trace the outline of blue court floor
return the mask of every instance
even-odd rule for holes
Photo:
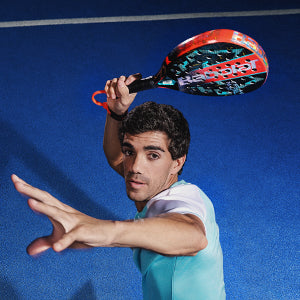
[[[123,300],[142,299],[141,277],[133,262],[131,248],[99,248],[86,251],[67,250],[59,255],[50,250],[38,258],[27,256],[26,246],[36,238],[50,233],[52,227],[47,218],[34,214],[28,207],[25,199],[16,192],[10,180],[10,174],[15,173],[33,185],[48,191],[64,202],[83,212],[98,218],[117,220],[132,219],[136,209],[126,195],[122,178],[109,168],[102,150],[105,111],[92,103],[91,96],[95,90],[103,89],[107,79],[139,72],[146,77],[157,72],[165,56],[178,44],[188,38],[212,29],[223,28],[234,29],[250,36],[259,42],[266,52],[270,66],[270,74],[264,86],[249,94],[223,98],[194,96],[173,91],[158,89],[141,92],[137,97],[134,106],[149,100],[170,104],[181,110],[189,122],[192,138],[188,159],[181,178],[198,185],[210,198],[214,204],[224,256],[224,270],[227,299],[282,299],[287,300],[300,299],[299,264],[299,141],[300,134],[299,107],[299,39],[300,13],[283,15],[192,18],[168,20],[18,27],[0,28],[0,204],[0,300],[51,300],[92,299]],[[215,12],[300,9],[299,1],[209,1],[201,4],[197,1],[94,1],[11,1],[5,0],[1,2],[0,22],[34,20]]]

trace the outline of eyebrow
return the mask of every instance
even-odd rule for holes
[[[158,146],[150,145],[149,146],[145,146],[144,149],[145,150],[155,150],[163,152],[165,152],[165,150]],[[123,142],[122,145],[122,147],[127,147],[131,149],[134,149],[133,145],[127,142]]]
[[[123,147],[134,148],[131,144],[127,142],[123,142],[121,146]]]
[[[149,146],[145,146],[144,149],[147,150],[157,150],[163,152],[164,152],[166,151],[161,148],[162,147],[150,145]]]

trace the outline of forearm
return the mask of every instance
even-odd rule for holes
[[[137,94],[130,94],[127,86],[135,80],[141,77],[140,75],[131,75],[126,79],[123,75],[118,79],[108,80],[105,87],[105,91],[107,95],[107,102],[110,110],[111,110],[118,115],[122,115],[128,110],[136,95]],[[108,162],[112,168],[116,170],[119,174],[123,175],[122,157],[121,148],[118,136],[118,132],[119,128],[121,122],[114,119],[108,114],[107,115],[104,134],[103,145],[104,152],[106,156]]]
[[[113,119],[107,114],[107,116],[105,126],[103,142],[103,149],[107,160],[110,166],[114,169],[120,174],[122,175],[122,155],[120,142],[118,136],[118,132],[120,124],[120,122]]]
[[[134,221],[115,222],[114,232],[111,246],[120,247],[142,248],[154,251],[166,255],[176,255],[185,256],[194,255],[206,247],[207,241],[203,224],[197,217],[190,215],[170,214],[166,214],[159,217],[142,219]]]
[[[44,251],[51,247],[55,250],[59,252],[69,247],[137,247],[151,250],[166,255],[195,255],[197,252],[206,247],[207,243],[204,226],[200,219],[193,215],[170,214],[166,214],[153,218],[125,221],[110,221],[97,219],[86,215],[61,202],[46,192],[31,186],[21,179],[12,174],[12,180],[16,188],[22,195],[26,195],[29,198],[28,203],[31,209],[34,211],[48,216],[53,225],[53,230],[50,236],[36,239],[30,246],[28,250],[30,255],[35,255]]]

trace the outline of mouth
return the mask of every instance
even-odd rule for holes
[[[138,180],[130,179],[128,180],[127,181],[128,185],[132,188],[134,189],[138,189],[144,186],[145,186],[146,183],[143,182]]]
[[[126,184],[128,188],[136,190],[141,188],[145,186],[147,184],[147,180],[146,176],[145,179],[142,175],[132,174],[127,174],[129,175],[125,176]]]

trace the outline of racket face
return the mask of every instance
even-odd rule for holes
[[[268,74],[268,62],[264,50],[260,47],[256,41],[245,35],[236,31],[224,29],[210,31],[199,35],[187,40],[179,45],[168,55],[164,61],[160,71],[154,77],[159,87],[163,87],[177,90],[191,94],[211,96],[223,96],[243,94],[254,90],[263,85],[267,78]]]

